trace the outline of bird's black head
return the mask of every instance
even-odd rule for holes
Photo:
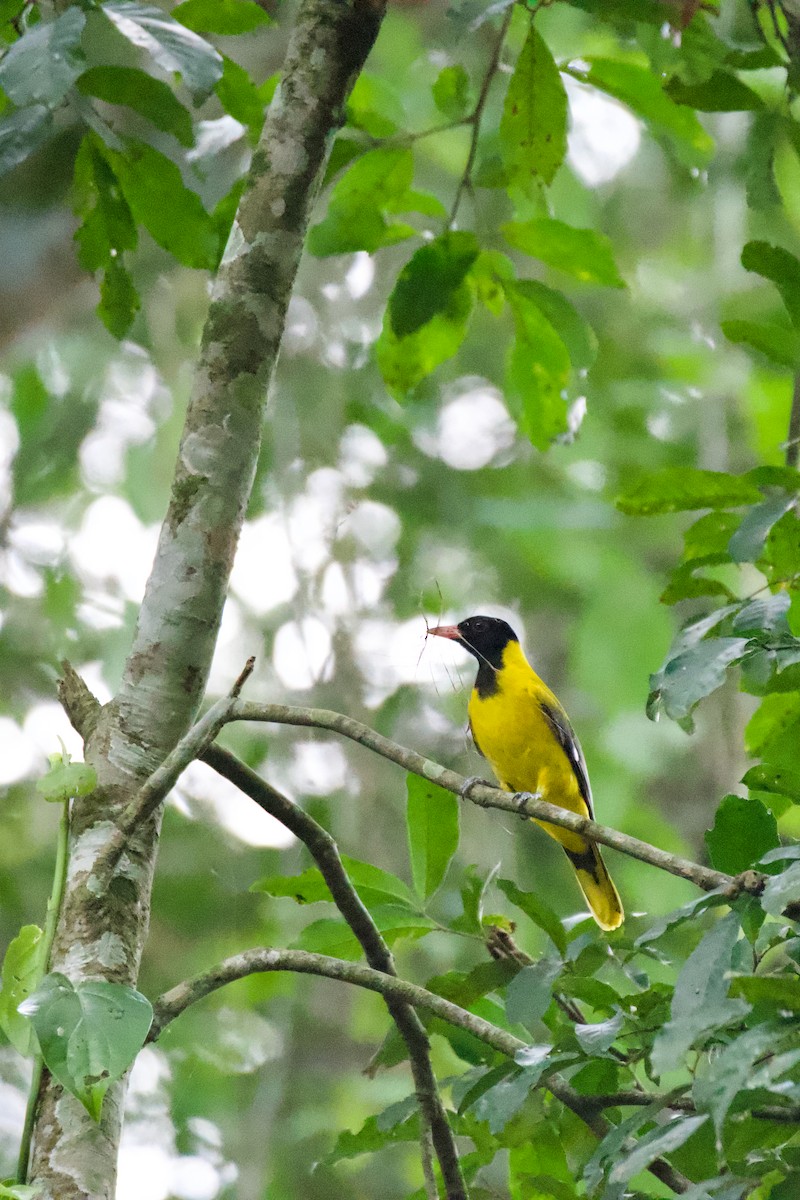
[[[440,626],[428,631],[433,635],[446,637],[459,643],[478,659],[480,664],[487,664],[496,669],[502,666],[503,653],[509,642],[518,642],[517,636],[508,623],[499,618],[477,615],[467,619],[454,626]]]

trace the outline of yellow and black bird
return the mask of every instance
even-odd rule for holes
[[[554,694],[531,668],[511,627],[502,619],[477,615],[455,625],[432,628],[428,633],[455,641],[473,655],[480,664],[468,707],[470,729],[477,749],[488,760],[501,786],[507,791],[537,793],[547,801],[593,819],[592,797],[584,756],[565,711]],[[596,923],[605,930],[613,930],[621,925],[625,916],[619,896],[595,842],[545,821],[536,822],[565,849]]]

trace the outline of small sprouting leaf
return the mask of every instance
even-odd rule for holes
[[[774,283],[780,293],[793,324],[800,327],[800,260],[793,254],[783,248],[761,241],[750,241],[744,246],[741,256],[742,265],[747,270],[758,274]]]
[[[653,1072],[657,1076],[678,1068],[683,1063],[686,1052],[697,1040],[741,1017],[747,1010],[747,1005],[740,999],[729,1000],[727,974],[731,970],[732,955],[741,929],[737,913],[732,912],[717,922],[688,957],[677,979],[672,1000],[670,1020],[659,1030],[654,1041],[651,1056]]]
[[[22,36],[7,49],[0,63],[0,87],[9,99],[19,108],[28,105],[44,105],[52,109],[61,102],[86,65],[81,45],[81,39],[87,15],[81,7],[74,5],[69,7],[53,21],[42,21],[27,28]]]
[[[135,0],[112,0],[99,9],[122,36],[138,49],[149,55],[158,66],[168,74],[179,73],[198,104],[210,94],[222,73],[222,58],[215,48],[191,30],[158,7],[139,3]]]
[[[30,994],[38,984],[43,972],[42,951],[42,931],[37,925],[25,925],[7,947],[2,968],[2,987],[0,991],[0,1027],[16,1050],[25,1057],[31,1053],[32,1028],[29,1020],[18,1012],[18,1007]]]
[[[713,828],[706,831],[705,840],[713,868],[735,876],[757,863],[763,854],[779,845],[776,817],[757,798],[727,795],[718,807]]]
[[[432,92],[435,105],[449,120],[456,121],[461,120],[466,114],[469,108],[470,98],[469,78],[463,66],[456,64],[442,69],[433,85]]]
[[[431,241],[415,252],[400,274],[388,302],[388,313],[393,333],[400,339],[415,332],[438,314],[446,311],[454,293],[462,284],[479,253],[478,241],[473,234],[466,232],[448,232]]]
[[[714,509],[756,504],[762,499],[760,491],[748,477],[712,471],[680,467],[675,467],[647,473],[636,480],[616,500],[617,508],[628,515],[650,515],[706,508]]]
[[[152,1008],[147,998],[131,987],[103,981],[83,981],[74,985],[62,974],[52,973],[44,977],[36,990],[22,1003],[21,1011],[32,1020],[46,1066],[65,1088],[81,1102],[95,1121],[99,1121],[104,1097],[109,1086],[129,1068],[145,1041],[152,1019]]]
[[[252,0],[185,0],[171,10],[171,16],[187,28],[197,33],[213,33],[221,35],[237,35],[250,32],[259,27],[270,23],[272,19],[267,11]]]
[[[500,125],[500,140],[505,170],[510,183],[519,186],[527,195],[539,184],[550,184],[564,159],[567,142],[567,97],[559,71],[546,43],[532,23],[509,84]]]
[[[72,762],[68,753],[64,752],[50,756],[51,766],[47,773],[36,784],[36,789],[48,802],[62,802],[76,796],[86,795],[92,792],[96,786],[96,773],[93,767],[84,763]]]
[[[416,775],[408,774],[407,779],[407,829],[413,882],[418,895],[427,900],[442,883],[449,864],[458,846],[459,834],[459,800],[450,792]]]
[[[577,228],[551,218],[539,217],[526,222],[509,222],[502,227],[503,235],[511,246],[585,282],[619,288],[626,286],[615,263],[611,242],[606,236],[591,229]]]

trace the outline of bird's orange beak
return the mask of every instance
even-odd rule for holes
[[[437,636],[456,641],[461,641],[461,634],[457,625],[443,626],[445,625],[426,630],[428,635]]]

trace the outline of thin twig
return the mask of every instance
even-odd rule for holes
[[[126,807],[95,864],[94,873],[102,881],[110,876],[124,851],[130,833],[148,819],[170,791],[185,768],[202,753],[231,718],[242,688],[254,669],[255,659],[251,656],[228,694],[217,701],[178,743],[174,749],[154,771]]]
[[[396,976],[393,956],[370,914],[355,890],[343,866],[335,840],[322,826],[228,751],[213,744],[202,755],[203,761],[233,783],[261,808],[279,821],[304,843],[319,869],[339,910],[360,943],[370,967],[389,975]],[[432,1066],[427,1032],[413,1006],[387,995],[387,1006],[407,1049],[421,1116],[421,1142],[423,1169],[427,1171],[424,1161],[432,1143],[439,1161],[448,1200],[465,1199],[467,1194],[456,1145]]]
[[[226,984],[254,973],[277,971],[289,971],[322,976],[356,985],[425,1009],[452,1025],[463,1029],[506,1057],[514,1059],[526,1044],[511,1034],[478,1016],[419,986],[364,965],[304,951],[263,948],[244,952],[224,960],[208,971],[178,985],[160,997],[154,1004],[154,1017],[148,1040],[156,1040],[168,1024],[194,1003]],[[601,1139],[613,1128],[600,1113],[592,1097],[578,1094],[556,1073],[542,1077],[537,1085],[545,1088],[574,1113]],[[647,1169],[679,1194],[689,1190],[691,1182],[663,1159],[656,1159]]]
[[[742,892],[761,894],[766,877],[752,870],[736,877],[701,865],[535,797],[524,798],[483,783],[476,783],[469,788],[467,798],[479,807],[493,808],[547,822],[583,835],[594,841],[692,882],[703,891],[725,888],[731,899]],[[462,794],[467,783],[466,778],[408,748],[398,745],[360,722],[331,710],[240,702],[234,706],[229,719],[265,722],[323,729],[345,736],[408,770],[456,794]]]
[[[453,228],[463,194],[472,188],[472,173],[477,153],[482,117],[487,102],[491,84],[498,69],[503,46],[511,20],[514,6],[510,5],[505,13],[489,64],[485,73],[476,105],[473,111],[463,122],[472,126],[471,141],[465,166],[456,191],[448,222],[448,230]]]

